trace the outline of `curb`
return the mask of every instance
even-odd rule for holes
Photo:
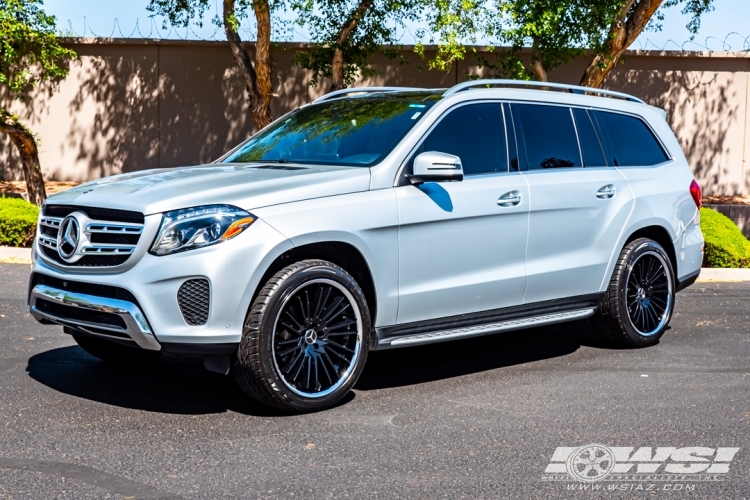
[[[21,248],[0,246],[0,263],[23,264],[31,264],[31,248]]]
[[[696,282],[743,282],[750,281],[750,268],[740,269],[708,268],[702,268],[699,277]]]

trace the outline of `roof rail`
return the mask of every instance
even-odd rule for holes
[[[579,94],[595,94],[622,99],[632,102],[646,104],[644,101],[634,96],[619,92],[580,86],[546,82],[514,80],[502,79],[486,79],[484,80],[476,80],[464,82],[456,85],[447,90],[443,95],[444,97],[456,94],[456,93],[476,87],[487,86],[526,87],[531,87],[539,89],[552,89],[567,90],[572,93]]]
[[[331,92],[311,102],[314,103],[321,102],[340,97],[347,94],[362,93],[389,92],[420,90],[428,90],[423,88],[403,87],[356,87],[352,88],[346,88]]]

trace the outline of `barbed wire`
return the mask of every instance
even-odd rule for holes
[[[750,51],[750,35],[746,36],[736,32],[731,32],[725,36],[723,40],[713,36],[706,37],[703,45],[693,40],[687,40],[681,43],[681,44],[671,39],[666,40],[661,47],[657,46],[650,38],[646,38],[643,42],[640,38],[636,40],[640,50],[655,50],[660,51],[677,50],[685,52],[694,51],[703,51],[744,52]],[[733,39],[740,38],[735,42]],[[728,41],[732,39],[732,44]],[[631,49],[636,48],[631,45]]]
[[[83,16],[83,32],[74,30],[72,20],[67,21],[68,30],[62,34],[83,38],[90,36],[97,38],[135,38],[168,40],[170,39],[187,40],[218,41],[226,40],[221,26],[216,26],[210,34],[199,34],[195,29],[195,24],[190,24],[185,27],[176,27],[171,25],[167,28],[160,27],[154,17],[148,17],[148,33],[141,25],[141,19],[136,19],[135,24],[130,32],[124,31],[118,18],[114,18],[113,25],[108,35],[93,29],[86,16]],[[639,37],[630,49],[642,50],[691,52],[696,51],[750,52],[750,37],[737,32],[731,32],[722,39],[714,36],[707,36],[702,44],[693,39],[687,40],[681,43],[669,38],[660,45],[648,37]],[[295,41],[310,42],[310,37],[296,28],[291,21],[276,17],[273,30],[273,36],[275,41]],[[418,38],[409,27],[405,26],[402,32],[396,38],[401,44],[415,43]],[[253,40],[255,36],[255,26],[242,26],[240,32],[244,39]]]

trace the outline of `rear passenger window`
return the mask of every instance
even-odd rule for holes
[[[600,111],[593,111],[594,115],[604,136],[607,155],[613,165],[622,167],[639,166],[647,166],[658,165],[670,159],[649,128],[641,119],[631,116],[615,113]]]
[[[549,105],[513,104],[514,122],[516,127],[516,131],[522,138],[519,142],[525,146],[527,170],[555,168],[582,167],[580,152],[570,108],[566,107]]]
[[[451,111],[438,123],[419,147],[412,158],[425,151],[437,151],[458,156],[461,160],[465,176],[508,171],[505,130],[500,103],[479,103],[462,106]]]
[[[602,146],[595,130],[594,126],[588,113],[585,109],[574,108],[573,110],[583,161],[584,167],[606,167],[607,165]]]

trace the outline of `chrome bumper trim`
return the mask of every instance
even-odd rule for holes
[[[139,347],[150,350],[161,350],[161,346],[155,337],[140,309],[133,303],[126,301],[71,292],[54,288],[41,284],[35,286],[30,295],[30,311],[36,319],[45,319],[66,326],[77,328],[93,335],[109,337],[105,334],[87,329],[92,328],[127,334]],[[37,299],[43,299],[66,306],[113,314],[122,318],[127,328],[123,329],[115,326],[89,322],[76,319],[58,317],[46,312],[40,311],[36,306]]]

